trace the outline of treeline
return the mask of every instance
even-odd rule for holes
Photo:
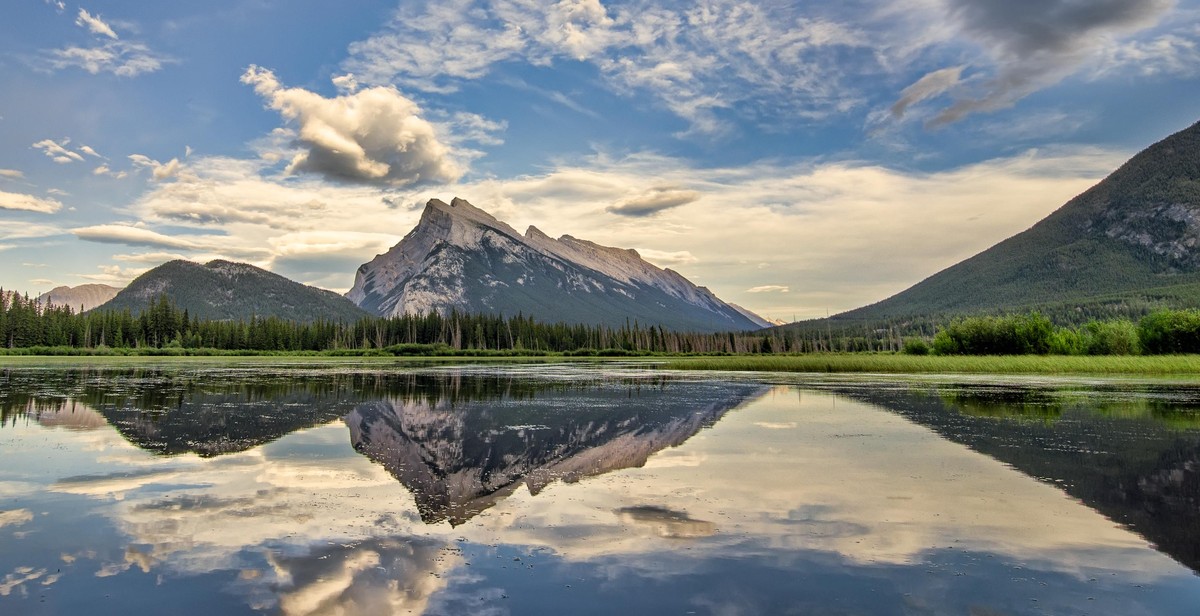
[[[302,323],[271,317],[239,321],[216,321],[196,319],[162,295],[138,315],[125,311],[74,313],[70,308],[44,306],[26,296],[0,292],[0,346],[9,349],[33,349],[42,353],[84,348],[95,352],[138,350],[143,352],[209,350],[236,352],[310,352],[359,354],[371,351],[399,355],[446,354],[533,354],[556,353],[613,355],[643,353],[761,353],[827,350],[829,346],[824,340],[803,340],[780,332],[703,334],[678,332],[631,322],[621,327],[539,323],[530,317],[435,312],[389,318],[365,318],[352,323],[321,321]]]
[[[973,355],[1053,354],[1070,355],[1111,355],[1200,353],[1200,310],[1158,310],[1135,321],[1124,319],[1094,321],[1075,326],[1056,326],[1043,314],[957,318],[946,325],[926,324],[919,335],[902,335],[898,325],[852,337],[814,329],[806,332],[778,328],[757,332],[703,334],[678,332],[632,322],[620,327],[538,322],[530,317],[435,312],[389,318],[366,318],[350,323],[333,321],[297,322],[271,317],[239,321],[214,321],[195,318],[162,295],[136,316],[130,310],[76,313],[67,307],[44,306],[26,296],[0,290],[0,346],[8,353],[120,353],[177,354],[286,352],[291,353],[424,355],[535,355],[552,353],[573,355],[696,354],[736,354],[901,351],[912,354]]]
[[[924,339],[914,338],[906,342],[904,351],[913,354],[933,353],[943,355],[1015,355],[1034,354],[1075,355],[1116,355],[1200,353],[1200,310],[1161,310],[1149,314],[1138,321],[1122,320],[1094,321],[1074,327],[1055,327],[1049,318],[1039,314],[961,318],[940,329],[928,345]]]

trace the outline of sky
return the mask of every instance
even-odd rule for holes
[[[512,225],[629,249],[771,319],[820,317],[879,301],[1030,226],[1112,171],[1135,152],[1200,120],[1200,0],[921,0],[742,2],[463,0],[334,3],[311,0],[213,0],[203,3],[110,1],[6,0],[0,14],[0,287],[32,293],[97,281],[118,286],[170,259],[245,261],[308,284],[345,292],[358,266],[394,245],[416,224],[425,201],[461,197]]]

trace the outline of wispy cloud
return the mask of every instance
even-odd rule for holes
[[[711,0],[696,6],[669,8],[650,3],[636,3],[610,9],[597,0],[570,0],[554,3],[533,3],[514,0],[455,0],[451,2],[403,5],[383,31],[350,47],[351,57],[344,66],[368,83],[396,83],[433,93],[457,90],[461,81],[486,76],[496,64],[519,59],[538,66],[567,60],[594,64],[615,91],[649,94],[690,124],[692,133],[715,134],[728,129],[716,110],[768,116],[777,121],[817,118],[858,105],[861,95],[842,79],[846,64],[875,65],[866,37],[835,19],[810,15],[817,7],[800,11],[789,5],[769,5],[731,0]],[[840,54],[841,67],[828,61],[832,53]],[[577,108],[565,97],[557,102]]]
[[[4,169],[0,168],[0,178],[16,179],[20,179],[24,177],[24,173],[22,171],[13,169]]]
[[[916,3],[926,9],[916,11],[933,24],[926,29],[925,36],[933,29],[943,38],[930,46],[950,45],[965,42],[974,46],[982,53],[973,60],[966,78],[962,67],[931,71],[907,88],[892,108],[898,118],[912,104],[942,93],[952,94],[954,101],[934,112],[927,123],[934,127],[956,122],[972,114],[1004,109],[1035,92],[1058,83],[1113,47],[1123,38],[1150,28],[1159,22],[1175,4],[1174,0],[1008,0],[933,0]]]
[[[144,44],[115,39],[98,46],[86,47],[73,46],[45,51],[44,64],[48,69],[59,70],[70,68],[79,68],[92,74],[111,73],[117,76],[130,78],[160,70],[164,64],[176,62],[174,58],[153,51]]]
[[[104,36],[117,41],[119,38],[115,31],[97,15],[92,15],[81,7],[76,18],[76,24],[87,29],[94,34]]]
[[[1200,25],[1163,34],[1148,40],[1132,40],[1106,49],[1093,71],[1094,78],[1131,73],[1142,76],[1174,75],[1188,77],[1200,74]]]
[[[816,316],[877,301],[1028,226],[1092,184],[1122,161],[1126,153],[1087,149],[1045,149],[927,174],[856,163],[755,164],[743,167],[699,168],[684,160],[649,154],[612,159],[601,154],[539,174],[424,187],[388,187],[369,184],[331,184],[311,176],[279,176],[269,161],[193,156],[185,171],[168,182],[155,183],[127,209],[140,220],[140,226],[100,225],[74,231],[82,239],[135,246],[151,253],[216,255],[254,263],[326,288],[347,288],[354,268],[393,245],[418,221],[420,208],[389,207],[388,203],[411,204],[460,195],[520,229],[533,224],[553,236],[571,234],[606,245],[636,248],[647,258],[708,286],[724,298],[763,312]],[[613,204],[642,195],[672,197],[687,204],[658,210],[653,222],[608,211]],[[770,262],[766,270],[746,265]]]
[[[66,146],[70,144],[70,139],[64,139],[57,142],[51,139],[46,139],[32,144],[31,148],[42,150],[44,154],[55,162],[61,164],[68,164],[74,162],[82,162],[84,159],[80,153],[67,149]]]

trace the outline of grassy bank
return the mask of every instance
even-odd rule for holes
[[[666,362],[665,368],[680,370],[764,371],[785,372],[932,374],[956,373],[1021,374],[1170,375],[1200,377],[1200,355],[1128,356],[1052,356],[1030,355],[1008,356],[913,356],[909,355],[856,353],[852,354],[816,354],[675,358]]]

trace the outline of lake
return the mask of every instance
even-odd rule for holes
[[[1200,386],[1118,380],[675,373],[623,364],[441,366],[180,364],[157,367],[0,368],[0,614],[877,614],[1196,614],[1200,594]]]

